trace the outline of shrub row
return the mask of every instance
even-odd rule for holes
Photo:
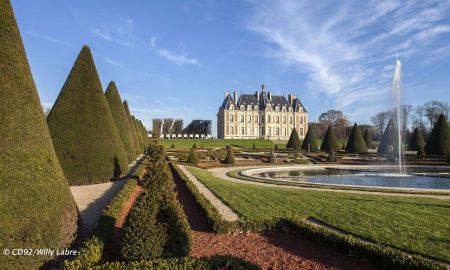
[[[186,217],[176,197],[174,182],[165,158],[164,149],[157,139],[154,139],[148,148],[149,159],[146,173],[139,183],[146,189],[139,197],[130,212],[125,223],[121,240],[119,253],[121,258],[127,261],[145,260],[163,257],[179,257],[188,255],[191,247],[191,241],[190,227]]]
[[[157,270],[205,270],[228,269],[236,269],[234,270],[245,269],[259,269],[259,267],[253,264],[239,258],[228,256],[210,256],[212,257],[195,258],[189,257],[177,258],[159,259],[145,260],[130,262],[113,262],[90,268],[88,269],[97,270],[133,270],[138,269]]]
[[[129,199],[137,184],[137,179],[145,167],[144,164],[140,164],[122,188],[121,190],[107,206],[100,217],[98,226],[93,236],[86,240],[78,251],[78,254],[76,258],[72,260],[66,260],[64,263],[64,267],[69,270],[82,269],[92,266],[99,262],[102,256],[104,248],[109,242],[111,240],[116,221],[120,214],[124,203]]]
[[[367,242],[350,235],[345,235],[338,233],[326,228],[311,224],[302,220],[291,218],[272,219],[260,221],[244,221],[242,220],[233,222],[223,220],[220,214],[210,202],[200,193],[195,185],[190,182],[185,174],[175,165],[171,164],[184,182],[195,199],[199,203],[208,219],[214,231],[222,233],[228,233],[238,231],[255,231],[271,230],[284,231],[288,230],[296,232],[308,238],[310,241],[324,245],[346,255],[362,259],[365,259],[380,269],[409,269],[413,270],[424,269],[447,269],[444,265],[417,255],[409,255],[399,250],[380,244]]]

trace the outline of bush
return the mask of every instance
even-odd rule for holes
[[[417,128],[415,128],[412,136],[409,141],[407,150],[408,149],[410,151],[417,151],[425,146],[425,143],[421,133],[419,129]]]
[[[229,165],[235,164],[235,159],[234,154],[232,150],[233,149],[228,149],[227,152],[226,159],[225,157],[224,163],[227,164],[231,164]]]
[[[139,128],[137,122],[136,118],[132,115],[131,116],[131,125],[133,125],[136,132],[136,136],[138,141],[140,153],[141,153],[145,150],[145,146],[146,144],[144,142],[144,138],[142,137],[142,133]]]
[[[447,120],[442,113],[434,126],[425,146],[425,150],[428,155],[446,155],[450,154],[450,128]]]
[[[274,150],[271,150],[268,158],[268,162],[271,163],[275,163],[276,161],[276,154]]]
[[[294,127],[292,131],[288,141],[286,145],[286,148],[297,149],[299,149],[301,145],[299,137],[295,127]]]
[[[317,151],[318,150],[318,146],[316,141],[314,132],[312,128],[310,127],[309,127],[305,137],[301,146],[301,149],[313,151]]]
[[[115,125],[119,133],[121,140],[123,146],[127,155],[128,163],[130,163],[136,159],[136,146],[133,140],[130,125],[124,108],[122,102],[119,92],[116,85],[114,81],[111,81],[109,84],[105,93],[105,96],[112,114]]]
[[[352,153],[367,153],[368,151],[363,137],[359,128],[355,122],[347,142],[346,151]]]
[[[195,142],[192,146],[193,149],[196,149],[197,147]]]
[[[49,128],[57,156],[67,178],[72,185],[81,185],[107,182],[112,179],[126,175],[128,171],[128,160],[106,99],[104,95],[99,77],[89,47],[84,45],[54,105],[47,118]]]
[[[387,155],[389,152],[390,146],[399,148],[398,147],[396,140],[397,135],[395,130],[394,123],[392,119],[390,119],[381,139],[378,148],[377,153],[380,154]]]
[[[196,148],[192,148],[190,152],[189,156],[187,160],[187,164],[188,163],[194,166],[197,166],[199,161],[198,160],[197,153],[195,149]]]
[[[74,238],[77,230],[77,210],[66,179],[58,161],[52,142],[22,41],[10,1],[0,1],[0,119],[1,124],[0,135],[0,207],[0,249],[31,248],[40,248],[61,249],[69,246]],[[0,256],[0,269],[34,269],[39,268],[47,261],[54,258],[45,256]]]
[[[275,151],[279,151],[279,147],[278,144],[275,144],[274,149]]]
[[[372,136],[370,133],[370,130],[367,128],[364,133],[364,140],[367,148],[370,149],[373,147]]]
[[[173,148],[171,149],[175,148],[175,147],[174,143],[172,143],[170,148]]]
[[[252,148],[253,151],[256,151],[256,145],[257,144],[253,143]]]
[[[336,150],[336,151],[339,150],[339,146],[335,135],[333,130],[330,125],[327,130],[322,141],[322,143],[320,149],[322,151],[331,151],[331,149]]]
[[[127,117],[127,118],[129,122],[130,130],[132,134],[132,138],[135,146],[136,146],[136,155],[138,155],[142,154],[142,145],[139,144],[139,141],[137,135],[137,131],[132,121],[133,121],[132,118],[127,101],[126,100],[123,102],[123,106],[125,110]]]

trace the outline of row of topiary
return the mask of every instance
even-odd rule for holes
[[[148,157],[147,172],[139,182],[145,189],[138,198],[132,208],[125,223],[120,243],[119,254],[123,260],[128,261],[145,260],[164,257],[180,257],[188,255],[191,247],[191,239],[190,228],[186,217],[176,197],[174,182],[170,171],[166,161],[163,147],[156,138],[148,147]]]
[[[245,221],[241,220],[233,222],[224,220],[220,214],[216,209],[199,191],[196,186],[191,183],[186,176],[175,164],[171,164],[185,184],[190,192],[202,209],[210,224],[214,231],[222,233],[230,233],[238,231],[253,231],[274,230],[283,231],[288,230],[297,232],[306,237],[311,241],[318,243],[333,249],[343,254],[366,260],[380,269],[431,269],[435,270],[440,269],[445,270],[446,266],[442,264],[423,257],[418,255],[409,255],[397,249],[380,244],[363,241],[353,236],[340,234],[329,229],[309,223],[303,220],[292,218],[285,218],[256,221],[251,220]]]

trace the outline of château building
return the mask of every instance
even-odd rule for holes
[[[308,126],[308,114],[306,109],[298,98],[292,94],[288,94],[287,98],[284,96],[274,96],[270,91],[266,92],[263,84],[261,91],[257,91],[253,94],[241,94],[239,98],[235,90],[232,97],[230,92],[226,92],[224,100],[217,114],[217,134],[218,138],[231,139],[249,139],[262,138],[278,140],[288,140],[291,133],[294,127],[297,129],[300,139],[303,139],[306,134]]]

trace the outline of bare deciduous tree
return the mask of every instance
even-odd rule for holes
[[[426,102],[423,106],[423,112],[426,117],[428,120],[429,127],[432,128],[438,119],[440,114],[444,114],[447,118],[448,119],[450,112],[450,104],[446,102],[442,102],[433,100],[432,101]]]
[[[379,133],[380,137],[382,136],[385,128],[388,122],[391,117],[391,112],[389,111],[384,111],[378,113],[374,116],[370,118],[371,123],[375,126],[375,131],[376,129]]]
[[[169,134],[171,131],[172,125],[174,121],[174,119],[172,118],[165,118],[164,120],[163,118],[162,133],[165,134]]]
[[[172,127],[171,133],[174,134],[180,134],[182,132],[183,128],[183,120],[181,119],[176,119],[174,122],[174,123]]]
[[[152,125],[153,131],[151,131],[155,134],[157,133],[159,134],[161,133],[162,121],[161,119],[156,119],[156,118],[152,120]]]
[[[321,127],[325,129],[330,125],[332,126],[337,137],[341,138],[346,136],[345,132],[345,128],[350,125],[350,122],[348,118],[342,111],[336,110],[329,110],[319,115],[319,120],[320,124],[324,127]]]

